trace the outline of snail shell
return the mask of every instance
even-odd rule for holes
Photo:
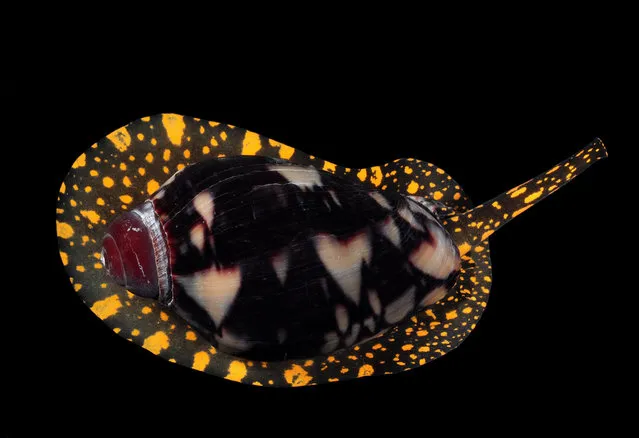
[[[111,278],[137,295],[156,300],[173,310],[218,348],[238,356],[263,360],[312,357],[345,348],[374,337],[418,311],[443,298],[455,283],[461,263],[459,251],[435,214],[437,206],[395,193],[375,191],[331,173],[273,158],[240,156],[198,162],[171,176],[149,200],[112,221],[104,237],[102,259]]]

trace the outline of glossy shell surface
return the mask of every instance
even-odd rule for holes
[[[443,298],[454,285],[460,264],[458,249],[429,207],[399,193],[374,191],[360,183],[310,166],[302,166],[281,159],[259,156],[239,156],[209,160],[191,165],[176,174],[136,213],[162,224],[161,240],[167,240],[169,251],[162,243],[155,246],[163,256],[156,265],[170,260],[171,286],[158,300],[181,316],[220,350],[256,360],[276,360],[313,357],[349,347],[375,336],[412,314]],[[128,260],[129,278],[152,271],[154,266],[143,267],[137,254]],[[124,233],[114,230],[125,246],[135,238],[124,235],[129,231],[137,235],[139,228],[133,225]],[[153,204],[154,214],[148,215],[146,206]],[[142,296],[132,281],[131,292]]]

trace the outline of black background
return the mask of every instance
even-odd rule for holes
[[[627,85],[618,80],[624,69],[606,59],[585,56],[565,68],[560,58],[540,61],[523,58],[492,67],[489,59],[471,58],[459,65],[406,63],[388,65],[372,56],[368,62],[326,65],[324,61],[304,63],[237,62],[220,74],[202,67],[175,78],[168,71],[154,72],[157,82],[141,76],[121,77],[125,84],[117,87],[98,79],[69,84],[54,84],[42,92],[7,92],[5,109],[14,101],[21,128],[17,147],[42,197],[38,205],[44,213],[33,213],[45,247],[23,253],[39,270],[25,272],[28,286],[19,289],[30,311],[11,311],[15,326],[34,329],[7,337],[17,342],[10,401],[17,431],[43,426],[20,417],[60,411],[57,422],[45,424],[50,431],[69,431],[68,421],[88,419],[93,429],[121,431],[126,420],[146,430],[172,426],[200,428],[210,434],[275,433],[289,434],[300,430],[339,430],[339,420],[355,428],[394,425],[398,434],[426,433],[425,424],[438,423],[455,428],[462,424],[497,424],[508,418],[522,427],[550,427],[550,420],[570,424],[602,417],[618,397],[609,371],[618,351],[617,305],[611,307],[611,279],[618,277],[613,220],[617,207],[610,200],[620,187],[613,163],[630,144],[625,130],[630,125],[636,105]],[[94,142],[131,121],[164,111],[240,126],[322,158],[350,167],[367,167],[405,156],[433,162],[453,176],[477,205],[545,171],[600,136],[611,156],[489,238],[494,275],[488,308],[476,329],[457,350],[417,370],[394,375],[298,389],[266,389],[241,385],[168,363],[114,334],[80,301],[69,283],[58,256],[52,216],[59,186],[74,159]],[[226,420],[231,427],[227,433],[214,428]],[[602,76],[605,67],[613,73]]]

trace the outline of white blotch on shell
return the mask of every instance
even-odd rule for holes
[[[244,352],[250,349],[253,344],[249,341],[242,337],[234,334],[223,328],[222,332],[222,336],[215,335],[215,337],[219,345],[223,347],[224,351],[231,353],[233,352],[236,353]]]
[[[439,226],[429,223],[428,226],[429,231],[434,241],[432,244],[424,240],[409,256],[409,260],[411,264],[424,273],[438,279],[446,279],[454,270],[459,269],[460,260],[452,243],[446,237],[443,231]]]
[[[335,310],[335,316],[338,329],[343,335],[348,328],[349,324],[349,318],[348,311],[344,305],[338,304]]]
[[[197,212],[205,221],[210,231],[213,223],[214,213],[214,203],[212,195],[207,191],[201,191],[193,200],[193,206]]]
[[[398,248],[401,248],[401,238],[399,229],[396,224],[392,217],[389,216],[382,222],[378,225],[380,233],[383,235],[395,246]]]
[[[359,303],[361,291],[361,272],[362,260],[370,264],[371,252],[371,248],[368,237],[366,233],[361,233],[356,236],[343,243],[333,236],[327,234],[323,234],[315,236],[314,241],[316,250],[319,257],[328,272],[341,288],[346,295],[355,303]]]
[[[353,345],[357,339],[361,328],[360,324],[356,323],[354,323],[351,328],[351,332],[345,339],[345,343],[348,347],[349,346]]]
[[[364,320],[363,325],[369,329],[369,331],[374,332],[375,330],[375,322],[373,317],[368,317],[368,318]]]
[[[205,230],[205,226],[199,222],[198,224],[191,228],[190,233],[190,238],[191,242],[201,253],[204,251],[204,247],[206,239]]]
[[[331,196],[333,200],[337,206],[341,207],[342,205],[336,194],[333,190],[329,190],[328,192]]]
[[[272,258],[272,265],[275,272],[282,285],[285,283],[287,275],[289,260],[287,252],[282,252]]]
[[[175,279],[184,289],[186,293],[200,305],[209,315],[217,326],[221,323],[233,302],[241,286],[241,271],[239,266],[218,270],[214,267],[186,276],[174,275]]]
[[[280,328],[277,333],[278,342],[282,345],[285,341],[287,337],[287,332],[284,328]]]
[[[380,315],[381,311],[381,304],[377,291],[373,290],[368,290],[368,295],[369,303],[375,315]]]
[[[411,227],[419,231],[424,231],[424,229],[422,225],[417,221],[412,212],[409,208],[405,207],[401,207],[398,211],[399,216],[403,218],[405,221],[409,223]]]
[[[373,192],[369,192],[369,194],[378,204],[386,209],[391,210],[392,210],[392,207],[388,201],[385,196],[378,192],[374,191]]]
[[[312,167],[305,167],[281,165],[272,165],[268,168],[279,173],[292,184],[296,185],[304,190],[322,186],[321,178],[318,170]]]
[[[386,306],[384,316],[386,321],[390,324],[394,324],[400,321],[408,315],[415,307],[415,294],[416,286],[412,286],[394,301],[390,303]]]
[[[448,291],[444,286],[439,286],[426,294],[419,304],[419,307],[422,308],[429,306],[435,303],[445,297]]]
[[[335,350],[337,347],[339,343],[339,337],[335,331],[332,331],[325,334],[325,343],[321,350],[323,354],[329,353]]]

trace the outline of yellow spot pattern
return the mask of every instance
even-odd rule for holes
[[[371,168],[371,172],[372,174],[370,178],[371,183],[377,187],[381,184],[383,176],[380,166],[375,166]]]
[[[101,300],[96,302],[92,305],[91,309],[99,318],[103,320],[117,314],[118,310],[122,307],[122,305],[119,299],[118,295],[113,295]]]
[[[540,190],[531,194],[524,199],[524,203],[528,203],[532,202],[541,196],[544,190],[543,186]]]
[[[529,205],[513,212],[512,217],[513,218],[517,216],[533,206],[534,205]]]
[[[172,144],[177,146],[181,145],[182,141],[183,134],[186,127],[183,117],[179,115],[173,114],[162,114],[162,123],[167,133],[169,140]]]
[[[312,379],[312,378],[304,368],[294,363],[291,368],[284,371],[284,377],[287,383],[295,387],[300,386],[304,386],[308,384]]]
[[[111,141],[118,151],[123,152],[127,150],[131,143],[131,137],[127,129],[123,127],[113,132],[106,137]]]
[[[273,140],[269,140],[270,145],[273,147],[279,147],[279,154],[280,158],[285,159],[290,159],[295,151],[295,149],[291,147]]]
[[[72,169],[76,169],[80,167],[84,167],[86,164],[86,154],[84,153],[78,157],[72,165]]]
[[[325,161],[323,166],[323,170],[326,171],[328,171],[332,173],[335,173],[336,169],[336,164],[328,161]]]
[[[95,211],[91,210],[80,210],[81,215],[89,220],[91,223],[95,224],[99,223],[100,217]]]
[[[471,249],[471,245],[466,242],[465,242],[458,246],[459,251],[462,256],[469,252]]]
[[[197,370],[202,371],[207,367],[210,361],[210,357],[209,357],[208,353],[204,352],[205,351],[196,352],[194,356],[192,368]]]
[[[242,155],[255,155],[262,147],[259,135],[253,132],[247,131],[243,140],[242,147]]]
[[[114,184],[114,180],[108,176],[103,178],[103,185],[107,188],[111,188]]]
[[[186,340],[193,341],[194,341],[198,338],[197,337],[195,333],[195,332],[188,330],[185,335]]]
[[[146,338],[145,339],[142,346],[146,349],[154,354],[158,355],[161,351],[169,348],[169,338],[163,331],[159,331],[154,334]]]
[[[361,366],[358,371],[358,377],[370,376],[374,373],[374,369],[371,365],[367,364],[364,364],[366,365]]]
[[[488,237],[494,233],[494,230],[491,230],[484,232],[481,238],[481,241],[485,241]]]
[[[552,174],[553,173],[560,168],[560,165],[558,165],[554,167],[547,172],[546,171],[546,175]]]
[[[228,373],[225,377],[226,379],[238,382],[241,382],[246,375],[247,371],[246,365],[242,362],[238,361],[232,361],[229,366]]]
[[[63,239],[67,239],[71,238],[74,234],[73,228],[68,224],[63,222],[56,221],[57,235]]]
[[[160,186],[158,182],[156,180],[152,179],[147,183],[147,193],[150,195],[154,193],[158,190]]]
[[[367,175],[367,171],[366,169],[362,169],[357,173],[357,177],[361,180],[360,181],[364,182],[366,179]]]
[[[411,181],[408,186],[407,188],[407,192],[410,194],[415,194],[418,190],[419,188],[419,184],[415,181]]]
[[[526,187],[522,187],[522,188],[516,190],[511,193],[511,198],[513,198],[517,197],[522,194],[526,192],[527,188]]]

